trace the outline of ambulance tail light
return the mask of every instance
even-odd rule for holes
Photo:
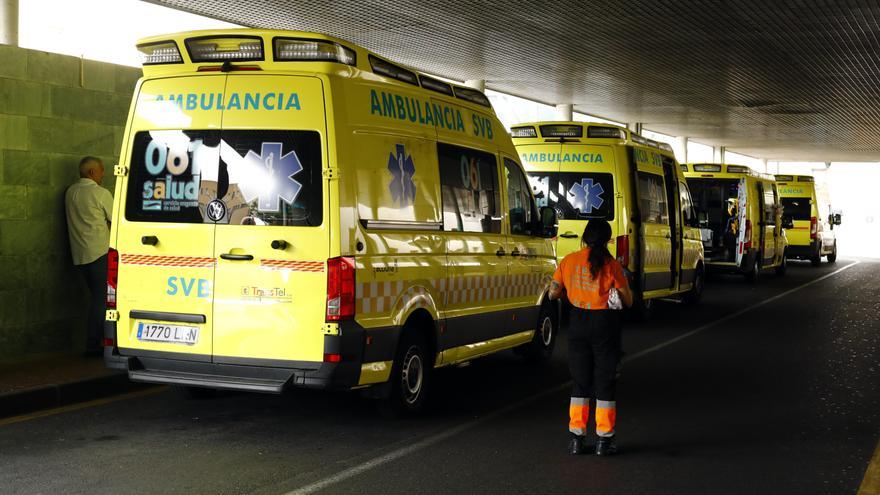
[[[813,215],[810,219],[810,239],[813,240],[817,238],[818,226],[818,218],[814,216]]]
[[[336,62],[351,66],[356,66],[356,52],[340,44],[330,41],[303,39],[281,38],[275,38],[273,42],[274,46],[274,57],[276,61],[319,61]]]
[[[119,259],[118,251],[116,249],[110,248],[107,257],[107,280],[106,307],[109,309],[116,309]]]
[[[328,260],[327,267],[328,268],[326,318],[327,322],[346,320],[353,318],[355,313],[355,272],[354,257],[336,257]]]
[[[745,234],[744,238],[743,249],[746,250],[751,249],[752,245],[752,225],[750,220],[746,220],[745,225]]]
[[[616,238],[616,248],[617,260],[624,268],[628,268],[629,262],[629,235],[623,235]]]
[[[183,62],[180,52],[177,45],[174,41],[162,41],[164,42],[142,44],[137,46],[138,51],[142,53],[142,65],[173,64],[178,64]]]
[[[193,63],[236,61],[260,61],[264,60],[263,40],[259,37],[239,36],[211,36],[186,39],[185,44]]]

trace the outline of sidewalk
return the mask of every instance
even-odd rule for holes
[[[86,401],[122,393],[143,387],[142,385],[131,383],[125,373],[105,368],[102,357],[87,357],[77,354],[48,356],[26,362],[5,364],[0,364],[0,418]]]

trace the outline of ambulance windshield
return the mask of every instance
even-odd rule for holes
[[[315,226],[322,223],[322,169],[319,133],[313,131],[207,130],[139,131],[134,137],[128,182],[125,215],[128,221],[254,225]]]
[[[614,192],[613,175],[606,173],[554,172],[530,172],[528,177],[533,189],[538,207],[549,206],[556,208],[560,219],[570,220],[599,218],[611,221],[614,217]]]

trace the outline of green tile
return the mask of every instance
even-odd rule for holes
[[[4,274],[0,278],[0,291],[12,290],[25,288],[27,281],[27,274],[28,258],[24,256],[0,256],[0,274]],[[4,300],[4,305],[7,303]]]
[[[30,150],[37,151],[83,155],[94,155],[98,156],[115,155],[115,137],[116,127],[97,123],[76,121],[64,119],[54,119],[31,117],[28,122],[28,146]]]
[[[47,87],[43,83],[32,81],[7,78],[0,78],[0,107],[3,113],[17,115],[40,116],[45,114],[45,110],[49,104],[48,98]]]
[[[54,218],[64,218],[64,204],[65,188],[46,186],[27,186],[27,216],[28,220]]]
[[[19,79],[25,79],[27,71],[27,50],[11,45],[4,45],[0,44],[0,77],[7,77]]]
[[[109,92],[115,92],[116,86],[116,65],[108,63],[90,60],[84,60],[82,69],[83,71],[83,87],[87,89]]]
[[[35,351],[28,349],[26,342],[27,336],[27,327],[23,325],[4,325],[0,324],[0,362],[20,358],[24,355],[35,352]],[[2,297],[3,292],[0,292],[0,297]]]
[[[124,126],[127,116],[129,97],[105,92],[59,86],[53,86],[51,90],[51,108],[53,117],[89,122],[98,122],[118,126]]]
[[[45,185],[49,183],[49,172],[50,166],[46,154],[26,151],[6,150],[2,152],[4,159],[4,163],[9,164],[4,167],[4,172],[2,176],[3,183],[10,185]]]
[[[17,185],[0,185],[0,220],[24,220],[26,217],[27,206],[26,187]]]
[[[50,153],[45,155],[49,161],[49,184],[52,186],[65,188],[74,183],[79,179],[78,165],[82,155]]]
[[[27,311],[27,297],[28,291],[25,289],[14,289],[10,290],[0,291],[0,298],[4,303],[0,308],[0,328],[11,326],[26,325]]]
[[[10,150],[28,150],[28,130],[29,126],[27,117],[14,115],[9,115],[0,113],[0,145],[3,149]]]
[[[134,92],[138,80],[142,75],[142,69],[118,65],[115,68],[115,91],[119,94],[131,96]]]
[[[65,223],[63,219],[56,219],[41,219],[13,222],[8,221],[0,223],[0,255],[22,256],[29,256],[37,254],[44,254],[50,250],[56,250],[60,249],[69,242]]]
[[[27,76],[31,81],[76,87],[80,86],[80,67],[81,59],[69,56],[32,50],[28,50],[27,69]]]

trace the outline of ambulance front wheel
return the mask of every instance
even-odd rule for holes
[[[391,375],[391,388],[389,396],[381,400],[379,404],[380,410],[384,415],[391,417],[400,417],[414,415],[422,411],[425,405],[433,364],[425,337],[416,328],[404,328],[392,368]]]

